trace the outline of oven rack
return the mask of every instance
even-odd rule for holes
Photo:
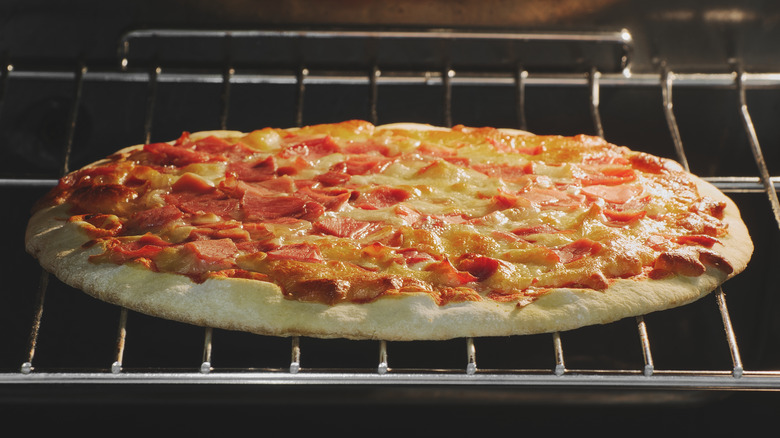
[[[726,295],[722,287],[713,293],[731,358],[731,368],[719,370],[674,370],[656,369],[644,317],[635,318],[644,366],[639,369],[612,370],[567,368],[561,334],[551,333],[553,361],[548,369],[483,369],[478,366],[478,339],[465,339],[465,360],[461,369],[396,369],[390,366],[386,341],[378,341],[378,360],[375,368],[367,370],[335,369],[309,369],[302,361],[300,338],[292,336],[289,367],[274,369],[222,369],[212,366],[212,328],[205,328],[202,361],[185,370],[171,368],[127,369],[123,367],[128,309],[121,309],[114,359],[101,369],[37,370],[34,363],[40,325],[44,323],[44,304],[49,275],[42,272],[26,355],[16,372],[0,372],[0,382],[5,388],[45,384],[49,387],[97,386],[106,385],[171,386],[204,385],[222,387],[240,385],[342,386],[353,387],[365,385],[530,388],[610,388],[644,390],[780,390],[780,370],[745,370],[726,302]],[[346,71],[312,70],[304,66],[289,72],[265,72],[228,66],[216,72],[176,67],[169,69],[156,64],[134,71],[123,56],[119,69],[92,68],[81,62],[73,69],[20,68],[7,62],[0,72],[0,103],[9,83],[16,79],[65,81],[73,84],[73,102],[63,154],[62,173],[67,172],[83,85],[88,82],[138,82],[148,85],[145,139],[150,139],[158,83],[176,82],[221,84],[223,88],[221,126],[226,126],[231,84],[284,84],[297,86],[296,121],[301,124],[306,86],[310,84],[360,85],[369,87],[372,122],[376,122],[376,91],[379,86],[399,84],[418,84],[444,88],[442,107],[447,125],[452,123],[450,107],[453,87],[473,84],[515,87],[518,127],[525,128],[525,89],[535,86],[587,87],[594,130],[603,137],[599,96],[602,88],[627,86],[657,88],[663,96],[664,113],[680,162],[687,168],[687,161],[673,107],[672,91],[677,87],[718,88],[732,89],[738,93],[737,109],[755,161],[758,176],[720,176],[705,178],[727,193],[765,193],[769,211],[780,228],[780,204],[777,197],[780,177],[770,175],[749,109],[745,90],[761,88],[780,88],[780,73],[749,73],[732,66],[724,73],[700,72],[675,72],[665,68],[656,73],[631,73],[628,61],[619,72],[603,72],[593,69],[584,72],[542,73],[529,72],[520,66],[512,72],[461,72],[449,66],[441,70],[405,71],[384,71],[375,66],[367,71]],[[29,187],[49,187],[57,182],[52,178],[0,177],[0,188]],[[620,44],[631,43],[630,35],[623,31],[617,33]],[[459,37],[448,33],[447,38]]]

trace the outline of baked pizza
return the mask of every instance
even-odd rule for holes
[[[517,130],[459,126],[446,128],[410,123],[380,125],[356,120],[286,129],[266,128],[247,133],[231,131],[186,132],[174,141],[132,146],[65,176],[35,207],[26,232],[26,249],[62,281],[97,298],[142,313],[198,325],[278,336],[342,337],[351,339],[422,340],[545,333],[604,323],[686,304],[702,297],[745,268],[754,248],[736,205],[714,186],[691,174],[674,161],[612,144],[598,137],[537,135]]]

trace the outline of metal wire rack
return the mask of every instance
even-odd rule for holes
[[[526,129],[526,91],[538,86],[586,88],[594,131],[601,136],[605,134],[600,111],[601,90],[628,86],[659,90],[662,97],[663,113],[679,161],[688,169],[688,161],[675,115],[673,91],[682,88],[710,89],[723,88],[737,91],[736,108],[753,155],[757,176],[716,176],[705,178],[727,193],[765,193],[769,211],[780,230],[779,177],[770,174],[749,109],[745,90],[759,88],[780,89],[780,73],[749,73],[735,67],[723,72],[676,72],[664,67],[657,72],[634,73],[631,69],[632,38],[629,31],[571,34],[532,34],[437,31],[416,32],[398,31],[246,31],[148,30],[128,33],[119,44],[119,68],[92,67],[80,62],[75,69],[23,68],[7,62],[0,72],[0,109],[9,84],[18,79],[65,81],[73,86],[60,174],[67,173],[85,84],[98,82],[122,84],[135,83],[146,85],[144,139],[151,140],[159,83],[213,84],[222,87],[219,128],[227,128],[232,87],[238,84],[279,84],[296,87],[295,123],[303,124],[306,91],[309,85],[358,85],[368,90],[369,120],[375,123],[380,119],[377,112],[378,90],[385,86],[415,84],[442,88],[443,123],[452,125],[452,89],[463,85],[500,86],[514,91],[517,128]],[[463,366],[444,369],[395,368],[386,341],[376,342],[374,367],[363,369],[319,369],[306,367],[306,352],[299,337],[290,338],[287,367],[224,369],[214,365],[212,353],[215,342],[212,328],[204,328],[201,360],[186,369],[159,367],[127,370],[124,366],[128,327],[128,310],[120,309],[112,357],[105,357],[105,364],[94,369],[40,370],[34,366],[41,325],[45,323],[44,312],[47,290],[53,280],[44,272],[40,276],[27,349],[18,369],[0,372],[0,385],[81,385],[130,384],[179,385],[210,384],[218,386],[247,385],[304,385],[350,387],[365,385],[530,388],[605,388],[669,390],[702,389],[739,390],[780,390],[780,370],[752,370],[744,365],[722,287],[714,293],[714,311],[719,314],[732,365],[726,369],[706,370],[659,369],[654,362],[653,348],[644,316],[637,317],[634,322],[642,358],[640,367],[623,369],[584,369],[568,367],[562,334],[550,333],[551,360],[547,369],[496,369],[480,367],[480,339],[463,339]],[[243,67],[248,61],[215,56],[217,68],[187,68],[177,64],[155,63],[156,57],[137,61],[131,48],[137,45],[199,38],[217,45],[260,37],[287,39],[339,39],[381,42],[388,40],[422,40],[440,43],[461,40],[546,43],[593,44],[617,55],[617,61],[574,71],[537,71],[512,60],[508,68],[480,71],[461,70],[446,62],[443,68],[418,70],[382,68],[372,60],[365,69],[297,65],[282,71]],[[14,177],[0,178],[0,188],[47,188],[56,184],[56,177]]]

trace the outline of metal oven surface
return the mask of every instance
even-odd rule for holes
[[[211,422],[192,413],[242,419],[260,409],[280,421],[305,421],[300,412],[317,411],[316,420],[336,428],[345,411],[353,412],[352,421],[369,428],[379,411],[402,410],[409,419],[443,418],[463,408],[478,421],[445,428],[454,432],[481,431],[485,421],[504,428],[523,420],[526,430],[545,431],[554,417],[567,416],[587,425],[601,424],[604,408],[618,414],[611,423],[623,427],[641,420],[648,429],[665,427],[683,416],[700,419],[704,413],[733,415],[727,425],[760,424],[780,405],[773,395],[780,387],[780,308],[775,294],[780,238],[780,211],[776,191],[780,183],[780,69],[748,69],[737,61],[696,71],[660,61],[648,69],[631,29],[562,32],[473,30],[279,27],[260,30],[146,29],[128,31],[114,42],[118,53],[109,63],[76,57],[35,59],[7,56],[0,67],[0,191],[5,208],[3,246],[4,292],[0,298],[0,398],[5,412],[22,421],[33,421],[41,410],[67,423],[97,411],[113,422],[128,407],[148,407],[146,414],[162,422],[168,415],[204,432]],[[745,272],[699,302],[681,308],[569,332],[520,337],[401,343],[266,337],[190,326],[157,319],[100,303],[46,275],[23,250],[23,231],[33,202],[52,186],[60,175],[130,144],[173,139],[184,130],[247,129],[339,121],[352,117],[383,124],[398,121],[515,127],[541,133],[602,135],[609,141],[676,159],[729,194],[740,207],[757,246],[753,260]],[[529,417],[494,416],[501,409],[524,410]],[[385,421],[384,429],[401,432],[407,425]],[[724,422],[708,422],[710,430],[726,430]],[[648,417],[667,419],[647,424]]]

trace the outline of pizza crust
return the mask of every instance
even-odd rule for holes
[[[83,247],[91,238],[74,222],[68,222],[67,204],[38,210],[30,220],[26,233],[26,250],[63,282],[104,301],[149,315],[197,325],[277,336],[299,335],[326,338],[372,339],[394,341],[419,340],[441,340],[462,337],[505,336],[563,331],[596,324],[602,324],[690,303],[708,294],[729,278],[745,269],[753,250],[753,245],[736,205],[715,187],[700,178],[694,177],[701,193],[727,204],[723,215],[730,231],[715,248],[735,268],[729,276],[712,267],[699,277],[675,276],[661,280],[645,281],[618,278],[604,291],[567,288],[553,289],[534,302],[521,308],[512,303],[488,301],[454,303],[440,306],[426,293],[386,296],[369,303],[342,303],[331,305],[285,299],[279,287],[271,283],[237,278],[212,278],[197,284],[184,275],[154,272],[132,264],[91,263],[88,258],[103,251],[100,246]],[[404,123],[382,126],[377,129],[444,129],[426,125]],[[200,137],[209,135],[228,136],[239,134],[234,131],[210,131],[192,134]]]

